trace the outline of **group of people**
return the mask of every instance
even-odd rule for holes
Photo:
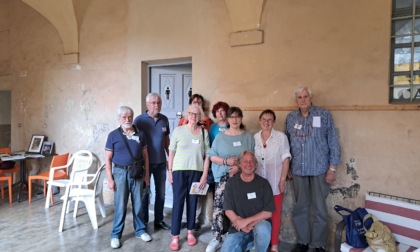
[[[285,133],[275,130],[276,114],[270,109],[262,111],[259,117],[260,130],[253,137],[246,129],[242,121],[244,112],[238,107],[230,107],[226,102],[216,102],[211,111],[215,120],[214,124],[204,113],[203,108],[204,98],[198,94],[191,95],[184,117],[173,131],[169,140],[169,119],[160,113],[162,104],[161,97],[155,93],[148,94],[146,98],[147,110],[133,121],[133,112],[129,107],[121,106],[118,111],[120,126],[109,134],[105,148],[108,188],[114,190],[114,203],[115,207],[113,228],[111,234],[111,248],[121,248],[120,239],[123,231],[129,193],[131,197],[135,235],[145,241],[153,240],[145,231],[148,222],[149,194],[141,192],[149,187],[152,174],[157,192],[154,206],[155,226],[167,230],[171,230],[172,238],[168,248],[174,251],[180,250],[179,237],[182,227],[187,229],[187,245],[192,246],[198,243],[194,233],[200,229],[198,217],[202,210],[202,197],[189,193],[194,182],[201,189],[205,188],[207,183],[214,184],[213,212],[211,225],[213,237],[207,246],[206,252],[212,252],[221,248],[222,252],[241,251],[266,251],[270,245],[270,251],[278,251],[283,196],[286,191],[286,179],[292,179],[296,203],[293,216],[297,237],[297,243],[292,252],[308,251],[310,247],[318,251],[326,251],[328,213],[326,202],[330,186],[335,180],[336,167],[340,162],[340,147],[331,114],[326,110],[312,105],[312,91],[307,87],[299,87],[293,92],[298,109],[287,115]],[[166,173],[173,190],[173,201],[171,226],[164,222],[163,215]],[[144,177],[139,180],[132,179],[130,171],[133,167],[128,148],[144,163]]]

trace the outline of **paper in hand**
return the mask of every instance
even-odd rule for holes
[[[203,189],[199,189],[199,188],[200,183],[198,182],[193,182],[190,190],[190,194],[197,195],[206,195],[209,187],[208,183]]]

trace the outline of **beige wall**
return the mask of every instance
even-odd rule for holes
[[[193,91],[203,94],[211,105],[221,99],[249,111],[245,112],[245,123],[252,132],[257,132],[259,108],[293,106],[292,91],[298,85],[310,85],[314,91],[314,103],[319,106],[388,105],[388,74],[391,0],[354,1],[334,0],[315,1],[293,0],[282,1],[265,0],[260,26],[264,33],[264,44],[231,47],[229,41],[232,30],[229,14],[224,1],[190,0],[125,0],[92,0],[87,8],[80,28],[79,49],[79,64],[62,64],[63,43],[58,32],[46,18],[21,1],[1,0],[0,17],[0,90],[12,89],[12,146],[14,150],[25,149],[32,133],[43,133],[56,143],[57,152],[74,151],[84,148],[90,149],[102,159],[107,133],[117,126],[116,110],[119,105],[130,105],[139,114],[142,110],[142,90],[148,84],[142,81],[142,61],[191,57],[193,65]],[[419,199],[420,184],[416,180],[420,175],[419,158],[420,126],[419,111],[355,111],[332,111],[336,126],[339,130],[343,163],[339,168],[337,181],[333,186],[328,205],[341,204],[350,207],[362,204],[364,192],[371,190]],[[283,130],[285,115],[290,111],[278,111],[277,129]],[[330,211],[332,222],[338,221],[338,215]],[[330,241],[334,234],[331,226]]]

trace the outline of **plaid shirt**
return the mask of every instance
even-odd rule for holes
[[[340,151],[341,151],[334,124],[331,114],[326,110],[315,106],[311,106],[307,117],[303,117],[299,109],[288,114],[286,120],[286,133],[290,142],[291,153],[293,158],[291,162],[292,174],[299,176],[315,176],[320,175],[328,171],[330,165],[337,165],[341,163],[340,156]]]

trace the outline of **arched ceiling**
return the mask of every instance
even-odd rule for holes
[[[36,10],[51,22],[61,36],[63,43],[64,55],[76,55],[76,57],[72,57],[70,61],[78,61],[70,63],[78,63],[80,28],[87,8],[91,0],[21,0]],[[264,0],[225,0],[226,5],[229,12],[232,27],[231,42],[232,46],[252,44],[262,43],[262,31],[260,25],[264,2]]]
[[[21,0],[36,10],[51,22],[61,36],[63,43],[64,54],[66,55],[79,53],[79,37],[80,29],[86,9],[90,2],[90,0]]]

